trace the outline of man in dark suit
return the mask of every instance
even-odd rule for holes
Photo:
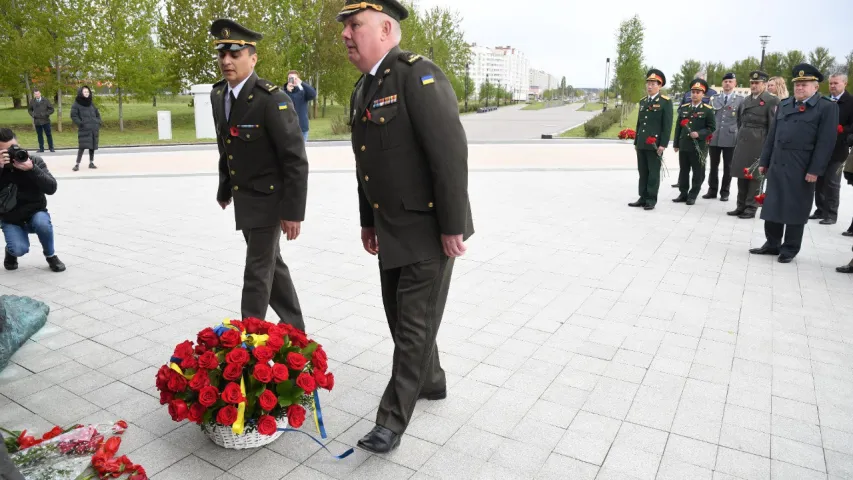
[[[849,148],[846,142],[847,135],[853,132],[853,97],[845,91],[847,84],[847,74],[835,74],[830,76],[829,81],[830,99],[838,105],[839,116],[837,128],[837,139],[828,165],[824,175],[819,177],[816,185],[815,200],[816,209],[809,219],[821,219],[820,224],[825,225],[831,225],[837,223],[838,210],[840,201],[841,171],[841,166],[849,154]]]
[[[274,84],[257,76],[253,70],[258,58],[254,47],[263,36],[230,20],[220,19],[213,22],[210,32],[215,38],[219,66],[225,78],[212,86],[211,98],[219,152],[219,187],[216,198],[223,210],[234,200],[236,228],[242,231],[247,247],[241,306],[242,317],[266,318],[267,306],[271,306],[282,321],[304,331],[305,327],[299,302],[288,268],[281,257],[279,242],[283,231],[289,241],[298,238],[305,212],[307,189],[308,164],[298,118],[290,98]]]
[[[401,31],[399,22],[408,16],[408,10],[395,0],[375,0],[371,3],[348,0],[336,18],[344,24],[342,35],[350,62],[362,73],[351,98],[351,137],[356,163],[362,244],[365,250],[372,255],[378,254],[383,303],[395,347],[391,377],[380,402],[375,426],[357,445],[374,453],[386,453],[397,446],[410,421],[418,398],[434,400],[446,398],[446,378],[440,364],[436,338],[445,305],[455,257],[463,255],[466,249],[464,242],[474,233],[467,188],[467,139],[459,117],[457,98],[446,75],[428,59],[399,49]]]

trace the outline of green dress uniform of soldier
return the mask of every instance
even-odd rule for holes
[[[790,263],[800,250],[804,228],[810,213],[816,185],[805,180],[807,174],[819,176],[825,172],[836,143],[838,118],[838,105],[818,92],[801,103],[792,96],[781,101],[763,148],[759,165],[767,169],[766,196],[760,217],[765,221],[766,243],[761,247],[749,251],[755,254],[779,255],[779,263]],[[819,70],[808,64],[800,64],[793,68],[793,81],[823,81],[823,75]]]
[[[289,97],[271,82],[260,78],[253,72],[245,80],[236,97],[225,79],[215,83],[210,94],[219,152],[219,185],[217,196],[219,202],[234,201],[236,228],[242,231],[247,247],[241,305],[241,316],[264,319],[270,305],[282,321],[304,331],[305,326],[297,294],[288,269],[280,254],[281,220],[304,221],[306,203],[308,166],[304,143],[296,112]],[[217,50],[239,50],[254,45],[262,36],[228,20],[221,19],[213,22],[211,29]],[[226,101],[231,109],[226,111]]]
[[[683,104],[679,107],[676,118],[675,141],[675,147],[679,149],[679,186],[680,194],[673,202],[686,202],[689,206],[694,203],[700,192],[705,176],[705,169],[700,157],[707,151],[707,138],[716,128],[715,114],[713,107],[707,104],[700,102],[698,106],[690,103]],[[691,83],[691,90],[699,89],[706,93],[708,86],[704,79],[694,79]],[[690,132],[698,132],[698,137],[694,139],[690,137]],[[690,183],[690,173],[692,169],[692,184]],[[686,125],[682,125],[686,120]]]
[[[669,97],[658,92],[656,95],[646,97],[639,102],[638,118],[634,143],[636,152],[639,175],[639,183],[638,187],[639,201],[630,205],[643,206],[649,209],[653,208],[657,202],[660,183],[661,159],[657,152],[658,147],[668,145],[672,129],[673,111],[672,103]],[[658,70],[652,69],[647,74],[647,81],[657,81],[663,86],[666,80],[664,74]],[[655,138],[654,143],[649,143],[649,138]]]
[[[759,173],[756,168],[751,174],[753,179],[747,179],[744,170],[752,166],[760,156],[768,133],[774,121],[776,109],[780,100],[765,90],[757,96],[750,95],[746,97],[738,107],[737,118],[737,139],[732,161],[732,177],[737,179],[737,204],[736,209],[726,214],[744,219],[754,218],[759,207],[758,203],[755,199],[760,190],[760,184]],[[764,71],[752,71],[749,80],[765,82],[770,78]]]
[[[462,235],[465,240],[473,234],[473,224],[467,189],[467,139],[459,116],[457,98],[445,74],[429,59],[393,47],[374,71],[361,77],[351,98],[351,141],[355,155],[361,227],[374,227],[379,245],[379,266],[383,303],[389,328],[395,345],[391,377],[380,402],[374,430],[358,443],[360,447],[373,451],[384,452],[396,446],[410,421],[416,402],[419,398],[438,399],[446,397],[446,378],[440,363],[436,339],[447,297],[454,260],[444,254],[440,235]],[[409,12],[394,0],[382,0],[367,4],[349,1],[338,16],[339,21],[366,8],[377,9],[399,20],[405,19]]]

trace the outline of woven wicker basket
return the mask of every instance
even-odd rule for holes
[[[218,424],[214,425],[202,425],[202,429],[209,438],[216,444],[224,448],[231,449],[245,449],[261,447],[275,441],[283,432],[277,431],[272,435],[263,435],[258,433],[256,428],[241,435],[234,434],[231,427]],[[278,428],[287,428],[288,426],[286,415],[277,419]]]

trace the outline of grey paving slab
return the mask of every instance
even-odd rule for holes
[[[0,374],[0,426],[46,430],[51,424],[124,418],[132,424],[122,451],[144,465],[153,478],[254,478],[253,464],[263,463],[274,478],[375,478],[770,479],[853,478],[853,316],[852,277],[837,274],[833,268],[850,260],[852,242],[839,234],[844,227],[808,225],[801,254],[788,266],[746,252],[763,241],[762,222],[737,220],[723,215],[732,205],[703,199],[694,206],[668,205],[666,187],[655,212],[639,212],[624,205],[635,198],[636,179],[632,171],[473,171],[470,180],[476,230],[467,255],[458,261],[438,343],[449,382],[447,400],[419,403],[399,450],[381,457],[361,451],[342,461],[334,460],[308,439],[288,434],[256,451],[227,451],[213,445],[193,426],[172,423],[153,388],[154,373],[178,342],[207,325],[238,313],[244,242],[234,229],[232,214],[214,206],[212,177],[98,179],[63,182],[50,201],[59,252],[69,270],[55,275],[35,253],[22,258],[18,272],[0,272],[0,290],[27,293],[52,305],[48,324],[23,347]],[[281,244],[306,311],[309,332],[326,346],[338,386],[324,398],[329,449],[338,452],[353,445],[370,427],[388,378],[393,347],[382,310],[375,259],[364,254],[358,240],[357,207],[351,174],[324,173],[312,175],[307,220],[300,240]],[[853,195],[842,189],[841,218],[853,215]]]

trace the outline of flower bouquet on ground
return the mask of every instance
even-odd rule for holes
[[[242,320],[227,320],[215,328],[207,328],[198,333],[196,346],[190,340],[178,344],[168,364],[161,367],[156,376],[156,384],[161,396],[160,403],[166,405],[173,420],[179,422],[186,420],[199,424],[204,432],[217,444],[226,448],[253,448],[273,442],[288,425],[294,428],[300,428],[306,418],[306,409],[318,406],[316,390],[320,387],[332,391],[335,376],[327,371],[327,357],[319,343],[308,339],[305,333],[286,324],[275,324],[252,318]]]
[[[96,474],[83,478],[90,479],[102,479],[147,480],[147,474],[142,466],[133,464],[127,456],[115,457],[121,443],[120,435],[127,429],[127,422],[120,420],[114,424],[76,425],[66,429],[56,426],[39,438],[27,434],[27,430],[19,431],[0,430],[9,435],[5,440],[5,446],[15,467],[27,480],[71,480],[79,478],[91,464]]]
[[[623,140],[628,139],[635,139],[636,137],[636,133],[633,129],[627,128],[622,130],[618,133],[618,138]]]

